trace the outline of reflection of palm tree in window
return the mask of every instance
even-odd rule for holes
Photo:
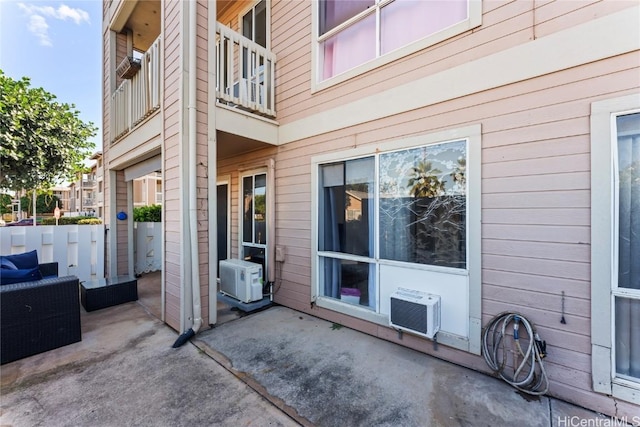
[[[442,175],[442,170],[434,168],[431,162],[422,160],[412,167],[407,185],[414,198],[410,205],[410,210],[415,216],[411,224],[414,259],[420,263],[457,267],[464,266],[464,223],[465,201],[464,196],[457,194],[459,190],[452,193],[445,192],[447,181],[438,177]],[[464,188],[466,159],[458,159],[458,166],[449,173],[456,186]]]
[[[411,167],[411,177],[408,181],[407,187],[411,187],[410,193],[415,197],[426,197],[428,198],[440,196],[444,193],[445,181],[441,181],[436,174],[441,174],[440,170],[432,167],[432,163],[428,161],[419,161],[416,166]]]
[[[454,183],[458,185],[458,187],[464,191],[466,183],[466,158],[462,157],[457,160],[458,164],[456,168],[450,174],[452,178]]]

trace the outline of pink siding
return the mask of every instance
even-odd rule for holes
[[[186,182],[181,183],[181,164],[186,167],[186,160],[182,155],[182,148],[186,141],[186,136],[180,128],[181,117],[187,117],[182,96],[186,96],[186,83],[181,74],[181,53],[185,48],[181,45],[183,35],[180,35],[182,6],[179,2],[165,3],[164,42],[165,55],[164,80],[164,136],[165,146],[163,159],[165,170],[164,182],[165,230],[165,270],[166,304],[165,317],[168,324],[176,330],[180,328],[180,307],[181,287],[184,281],[182,275],[183,267],[181,258],[184,238],[181,219],[188,213],[183,210]],[[207,51],[207,2],[199,2],[197,12],[197,84],[197,154],[198,168],[197,172],[198,216],[198,230],[201,302],[204,324],[208,325],[208,299],[209,282],[207,261],[209,256],[208,247],[208,215],[207,170],[208,130],[207,99],[208,78]]]
[[[532,320],[549,345],[549,357],[546,363],[551,380],[551,393],[586,406],[593,400],[597,407],[612,413],[613,402],[606,398],[591,392],[590,283],[590,190],[589,125],[590,103],[596,100],[637,90],[640,55],[633,53],[469,96],[290,144],[279,150],[277,159],[276,232],[278,244],[287,246],[288,258],[282,269],[282,285],[276,296],[277,302],[330,320],[356,324],[359,330],[371,329],[358,321],[327,310],[310,307],[310,241],[311,237],[309,204],[310,162],[313,155],[442,129],[477,123],[482,125],[483,282],[482,297],[483,325],[494,315],[506,310],[521,312]],[[483,359],[448,348],[446,355],[440,352],[438,356],[482,370],[487,370]],[[430,343],[418,340],[409,345],[405,339],[402,343],[431,354]],[[379,326],[373,334],[397,342],[394,332]],[[561,324],[561,291],[565,292],[565,324]]]
[[[627,1],[601,2],[597,1],[511,2],[483,1],[483,21],[482,26],[416,53],[311,95],[311,47],[309,42],[311,35],[311,6],[309,2],[290,2],[284,1],[273,1],[272,12],[272,48],[278,57],[278,84],[276,93],[278,120],[282,125],[315,113],[403,84],[532,40],[566,28],[632,6],[635,2]]]
[[[115,221],[115,225],[112,221],[111,231],[115,226],[117,237],[116,236],[117,247],[117,275],[124,275],[128,274],[129,267],[128,250],[128,221],[133,220],[131,219],[124,221]],[[128,212],[128,201],[127,184],[124,179],[124,171],[116,171],[116,178],[115,186],[116,198],[116,212]]]
[[[208,39],[207,26],[208,2],[199,2],[197,12],[198,37],[197,44],[197,121],[197,190],[198,200],[197,204],[198,236],[200,275],[200,288],[203,325],[209,325],[209,280],[208,259],[209,255],[208,190],[208,168],[208,119],[207,108],[208,86],[208,64],[207,51]]]
[[[180,34],[178,30],[180,22],[181,2],[164,2],[165,14],[164,31],[164,85],[163,90],[164,102],[164,139],[165,149],[163,154],[164,168],[164,183],[165,253],[164,265],[165,281],[165,320],[167,324],[176,330],[180,330],[182,269],[181,265],[182,241],[181,217],[180,160],[181,162],[179,126],[181,110],[180,71]]]
[[[591,392],[590,281],[590,104],[595,101],[637,92],[640,82],[640,53],[634,52],[410,111],[301,140],[217,161],[218,175],[230,175],[231,213],[231,256],[238,257],[239,179],[243,171],[266,165],[267,159],[275,159],[275,243],[286,247],[287,257],[279,272],[276,302],[481,371],[489,371],[482,357],[441,345],[435,354],[431,342],[406,334],[401,342],[394,330],[311,305],[311,158],[316,155],[474,124],[482,124],[482,324],[501,311],[519,311],[531,319],[550,347],[546,365],[551,381],[551,394],[605,413],[634,413],[638,407]],[[271,46],[278,58],[276,97],[279,124],[286,124],[413,81],[632,6],[632,1],[483,1],[483,26],[316,93],[311,94],[311,2],[271,1]],[[185,214],[180,165],[187,167],[181,151],[185,140],[181,127],[185,83],[182,76],[182,5],[178,2],[164,2],[164,152],[166,322],[176,330],[180,327],[183,237],[181,219]],[[203,0],[198,5],[197,129],[199,233],[203,314],[208,314],[208,242],[207,119],[207,5]],[[234,2],[217,16],[219,21],[238,30],[238,16],[251,2]],[[563,291],[566,324],[560,324]]]

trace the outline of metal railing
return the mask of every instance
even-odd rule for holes
[[[116,140],[131,130],[139,123],[160,108],[161,80],[161,56],[160,47],[161,37],[158,37],[141,59],[141,68],[131,79],[124,80],[112,95],[111,104],[110,125],[112,141]]]

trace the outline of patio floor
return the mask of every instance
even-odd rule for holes
[[[498,425],[555,426],[576,422],[604,423],[612,420],[598,414],[549,397],[534,399],[521,395],[505,383],[494,378],[346,328],[336,328],[329,322],[280,306],[244,316],[228,307],[219,307],[219,326],[199,333],[194,340],[177,349],[170,348],[179,335],[159,320],[159,272],[139,278],[139,301],[87,313],[82,309],[82,342],[3,365],[0,371],[0,425],[29,426],[117,426],[140,425],[158,426],[205,425],[238,426],[281,426],[304,425],[333,426],[494,426]]]

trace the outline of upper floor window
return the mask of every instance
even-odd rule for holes
[[[267,15],[266,0],[262,0],[242,16],[242,31],[243,35],[263,47],[267,48]]]
[[[409,45],[422,41],[412,50],[419,49],[457,34],[480,24],[481,15],[480,0],[434,0],[426,1],[404,0],[320,0],[318,4],[317,17],[317,34],[319,67],[316,81],[323,81],[346,72],[368,62],[385,56]]]

